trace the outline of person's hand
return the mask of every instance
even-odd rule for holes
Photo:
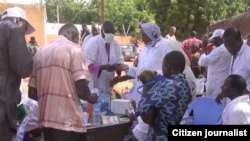
[[[151,110],[151,114],[141,113],[140,115],[144,122],[150,125],[152,125],[154,122],[158,114],[158,110],[155,108]]]
[[[98,98],[98,94],[96,93],[91,93],[90,100],[91,101],[87,101],[93,104],[97,102]]]
[[[24,139],[27,141],[39,140],[41,137],[43,130],[42,128],[36,128],[36,129],[29,131],[24,134]]]
[[[122,71],[128,70],[129,66],[126,64],[122,64],[118,66],[117,65],[116,69]]]
[[[114,79],[110,81],[109,82],[109,86],[112,87],[118,83],[122,81],[121,77],[119,76],[115,77],[114,78]]]
[[[217,96],[215,99],[216,103],[221,104],[222,104],[221,100],[225,97],[224,96],[222,93],[218,95]]]
[[[126,108],[125,112],[128,117],[129,117],[130,121],[131,123],[132,121],[132,123],[137,121],[137,119],[134,113],[133,112],[129,112]]]
[[[115,70],[115,66],[108,64],[104,65],[101,65],[101,69],[104,70],[111,72]]]
[[[203,78],[205,77],[201,74],[197,77],[201,79],[202,78]]]

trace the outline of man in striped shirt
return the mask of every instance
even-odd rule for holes
[[[89,75],[88,68],[85,63],[85,58],[81,48],[78,44],[79,36],[77,28],[71,24],[65,24],[59,31],[59,36],[49,44],[38,51],[35,56],[34,59],[33,71],[29,83],[29,97],[38,101],[39,107],[39,118],[38,116],[39,126],[43,127],[45,141],[87,141],[86,132],[86,128],[81,107],[80,98],[94,104],[97,99],[97,94],[91,94],[87,83],[89,79]]]

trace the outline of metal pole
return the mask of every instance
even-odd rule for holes
[[[47,17],[46,4],[44,4],[44,9],[43,9],[45,14],[44,15],[44,27],[45,25],[44,30],[45,28],[44,33],[44,45],[47,44]]]
[[[124,34],[126,37],[126,34],[124,24],[122,24]]]
[[[126,34],[127,36],[130,29],[130,24],[127,30]]]
[[[58,29],[59,31],[59,22],[60,24],[59,17],[59,6],[57,4],[57,19]]]
[[[104,0],[101,0],[101,8],[100,13],[101,11],[100,16],[100,21],[102,25],[104,22]]]

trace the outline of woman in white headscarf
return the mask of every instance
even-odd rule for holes
[[[170,52],[176,50],[181,52],[184,54],[186,61],[186,66],[184,72],[185,73],[191,89],[193,97],[195,97],[195,77],[190,67],[190,63],[185,53],[182,49],[180,45],[177,41],[168,39],[162,37],[160,29],[156,24],[151,22],[146,22],[148,23],[143,23],[141,26],[141,33],[142,41],[144,42],[145,46],[143,47],[139,56],[138,66],[136,67],[131,67],[125,64],[123,64],[120,68],[121,70],[125,70],[126,75],[122,77],[118,77],[114,79],[112,83],[114,84],[129,79],[134,78],[133,90],[130,95],[129,93],[126,98],[134,100],[138,103],[138,102],[141,98],[141,93],[140,95],[141,88],[139,88],[142,84],[137,78],[138,75],[144,70],[148,70],[155,71],[159,74],[162,74],[162,62],[165,55]]]

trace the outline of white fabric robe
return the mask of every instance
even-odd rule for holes
[[[105,42],[101,35],[102,34],[95,36],[90,39],[89,39],[84,48],[84,54],[86,58],[86,63],[88,66],[93,63],[96,63],[102,65],[107,64],[124,63],[124,60],[121,49],[118,42],[115,40],[113,40],[110,44],[110,59],[108,62],[108,55],[106,49]],[[109,81],[113,79],[115,75],[115,72],[110,72],[103,70],[99,78],[94,75],[90,72],[90,80],[89,85],[90,89],[94,88],[98,88],[105,89],[110,88],[109,85]]]
[[[230,125],[235,124],[239,125],[244,124],[250,124],[250,102],[249,95],[243,95],[234,99],[230,102],[226,106],[222,114],[222,118],[223,124],[227,124]]]
[[[201,55],[200,59],[199,60],[199,65],[201,66],[208,67],[207,77],[206,88],[206,96],[212,97],[214,98],[218,97],[216,96],[221,93],[221,87],[223,84],[225,79],[229,74],[230,71],[231,55],[227,50],[224,45],[225,44],[223,44],[218,47],[214,49],[213,49],[211,53],[207,55],[205,54]]]
[[[250,90],[250,64],[249,66],[250,58],[250,47],[245,43],[244,42],[234,62],[234,64],[232,64],[233,59],[231,59],[231,64],[230,66],[231,74],[236,74],[240,75],[245,79],[247,83],[247,88],[249,92]]]
[[[142,84],[137,78],[137,77],[143,70],[148,69],[146,70],[156,71],[160,74],[162,74],[162,63],[164,58],[166,54],[172,51],[179,51],[183,53],[185,57],[186,61],[186,66],[184,72],[188,81],[190,87],[192,92],[193,97],[195,97],[195,77],[190,67],[190,63],[187,56],[177,41],[163,38],[159,41],[158,41],[154,47],[149,47],[145,46],[140,53],[139,58],[138,66],[136,67],[129,67],[129,70],[126,71],[126,74],[132,76],[136,78],[134,81],[132,94],[128,95],[127,98],[135,100],[138,104],[139,99],[140,101],[141,96],[142,95],[137,92],[138,87],[142,85]]]

